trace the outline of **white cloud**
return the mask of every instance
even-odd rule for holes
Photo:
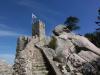
[[[18,36],[23,35],[12,31],[2,30],[0,30],[0,36]]]
[[[9,64],[14,64],[14,60],[15,56],[14,54],[0,54],[0,60],[4,60]]]
[[[44,13],[48,13],[54,15],[60,16],[62,13],[59,13],[59,11],[54,10],[48,7],[46,6],[48,5],[45,5],[39,2],[31,0],[21,0],[16,4],[28,7],[34,9],[32,10],[37,10],[43,12]]]
[[[0,24],[0,37],[3,36],[9,36],[16,37],[22,35],[24,35],[13,31],[13,28],[9,26],[4,24]]]
[[[4,24],[0,24],[0,28],[7,29],[12,29],[12,28]]]
[[[18,36],[19,34],[9,30],[13,29],[12,28],[4,24],[0,24],[0,36]]]
[[[6,17],[2,16],[0,16],[0,20],[8,19]]]

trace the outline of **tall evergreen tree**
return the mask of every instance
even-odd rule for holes
[[[85,34],[85,38],[86,37],[93,43],[98,47],[100,47],[100,28],[98,27],[95,32],[91,33],[89,33]],[[97,21],[95,22],[99,27],[100,25],[100,7],[98,11]]]
[[[96,38],[96,37],[95,33],[87,33],[86,32],[85,37],[87,37],[89,41],[90,41],[97,46],[98,45],[96,41],[97,41]]]
[[[67,17],[64,23],[69,29],[71,31],[76,30],[81,28],[76,24],[80,21],[79,20],[78,18],[73,16],[69,16],[68,19]]]
[[[96,23],[99,27],[100,25],[100,7],[98,10],[98,15]],[[95,29],[100,32],[100,28]]]
[[[100,48],[100,27],[98,27],[96,30],[96,39],[98,43],[98,44]],[[96,24],[99,26],[100,26],[100,7],[98,10],[98,14]]]

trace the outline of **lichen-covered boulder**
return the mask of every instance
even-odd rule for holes
[[[11,65],[7,64],[4,60],[0,60],[0,75],[12,75],[13,70]]]

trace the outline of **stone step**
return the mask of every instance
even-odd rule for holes
[[[33,71],[33,75],[48,75],[48,71],[44,70],[45,71]]]
[[[32,69],[34,70],[32,71],[42,71],[47,70],[47,67],[44,65],[47,63],[43,62],[41,63],[39,62],[34,62],[33,65]]]
[[[38,67],[39,66],[35,67],[32,67],[33,71],[39,71],[37,70],[41,71],[39,70],[44,70],[48,69],[44,66]]]
[[[38,62],[34,63],[33,62],[33,67],[38,66],[45,66],[46,63],[40,63],[42,62],[38,63],[40,62],[36,63]]]

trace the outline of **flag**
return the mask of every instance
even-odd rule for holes
[[[37,20],[37,16],[36,18],[35,14],[32,13],[32,23],[33,23]]]
[[[35,14],[32,13],[32,19],[33,19],[37,18]]]

